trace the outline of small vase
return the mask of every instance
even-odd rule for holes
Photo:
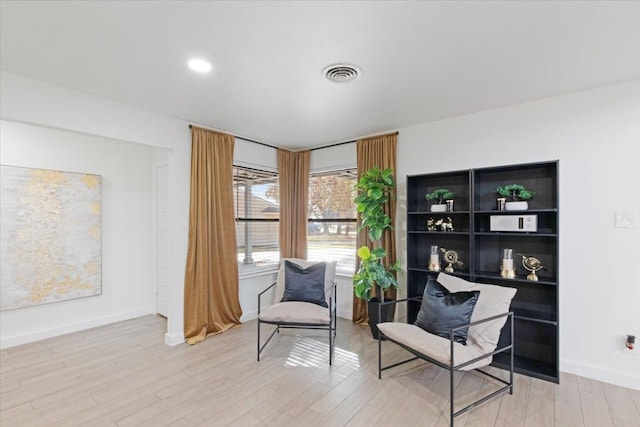
[[[510,211],[519,211],[528,210],[528,202],[526,201],[518,201],[516,202],[506,202],[505,205],[505,210]]]
[[[432,205],[431,206],[431,212],[446,212],[447,210],[447,205],[445,204],[434,204]]]

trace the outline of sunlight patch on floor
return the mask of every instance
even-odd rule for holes
[[[300,337],[294,344],[285,362],[285,366],[310,367],[317,367],[328,363],[329,351],[329,347],[328,343],[319,341],[312,338],[304,338]],[[356,369],[360,367],[359,359],[357,354],[334,346],[334,364],[342,366],[347,366]]]

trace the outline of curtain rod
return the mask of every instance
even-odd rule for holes
[[[357,140],[350,140],[352,141],[347,141],[326,145],[313,148],[310,149],[310,151],[338,146],[357,142]],[[380,135],[376,135],[368,137],[360,138],[361,139],[365,139],[383,136],[392,135],[399,135],[399,131],[395,131],[397,132],[388,133]]]
[[[347,141],[330,144],[328,145],[311,148],[310,151],[312,151],[343,145],[357,142],[357,140],[350,140],[352,141]],[[265,146],[274,149],[278,149],[279,147],[262,142],[234,135],[231,135],[237,138],[250,142]],[[380,135],[376,135],[369,137],[365,137],[368,138],[391,135],[399,135],[398,131],[394,132]],[[192,129],[193,125],[189,123],[188,128]],[[365,139],[364,137],[360,139]]]
[[[229,134],[235,138],[237,138],[250,142],[265,146],[270,148],[277,149],[279,147],[272,145],[262,142],[258,141],[249,139],[247,138]],[[193,125],[191,124],[188,125],[189,129],[192,129]]]
[[[314,151],[316,150],[328,148],[337,146],[344,145],[357,142],[357,140],[353,140],[351,141],[346,141],[332,144],[328,145],[311,148],[310,151]]]

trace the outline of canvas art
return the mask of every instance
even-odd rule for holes
[[[97,175],[7,166],[0,166],[0,310],[3,311],[101,294],[101,177]]]

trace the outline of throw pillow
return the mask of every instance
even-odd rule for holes
[[[423,296],[420,309],[414,324],[429,332],[450,339],[450,330],[455,327],[461,326],[469,323],[476,303],[479,297],[480,291],[465,291],[452,293],[430,275],[427,282]],[[454,332],[454,341],[466,345],[468,328],[463,328]]]
[[[305,268],[302,267],[290,261],[285,260],[285,287],[282,302],[289,301],[297,301],[313,303],[324,307],[328,307],[325,297],[324,279],[326,266],[324,262],[317,263]]]

